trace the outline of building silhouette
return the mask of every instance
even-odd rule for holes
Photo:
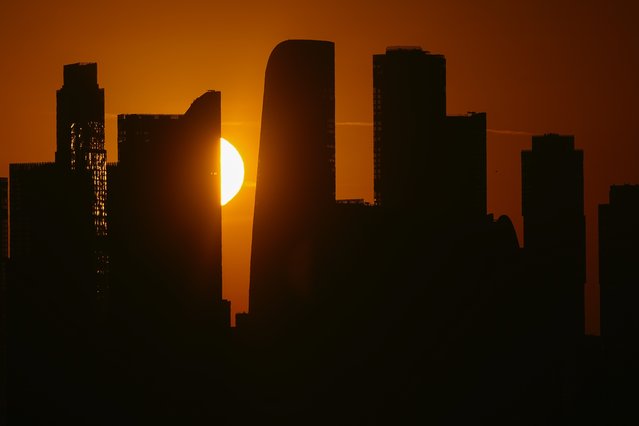
[[[4,177],[0,177],[0,259],[7,260],[9,255],[9,235],[8,220],[9,216],[8,211],[8,178]]]
[[[430,53],[418,47],[389,47],[384,54],[373,55],[374,175],[375,204],[405,219],[415,216],[409,222],[411,226],[430,227],[435,223],[437,228],[445,228],[447,233],[456,228],[465,228],[486,221],[486,113],[478,113],[456,116],[446,116],[446,61],[443,55]]]
[[[639,347],[639,314],[635,306],[639,296],[639,271],[636,267],[639,263],[639,185],[612,185],[610,189],[608,204],[599,205],[599,276],[601,292],[601,336],[610,343],[624,341],[630,347]]]
[[[108,254],[105,249],[107,230],[107,223],[105,203],[107,194],[106,155],[104,131],[104,89],[99,87],[97,80],[97,63],[76,63],[64,66],[63,87],[56,92],[57,106],[57,147],[55,157],[56,164],[63,169],[79,174],[88,181],[91,194],[90,212],[93,222],[95,237],[93,242],[94,264],[96,275],[95,284],[98,297],[105,300],[108,285],[106,279],[108,267]]]
[[[545,288],[547,297],[544,316],[548,319],[549,333],[557,333],[564,338],[574,339],[584,335],[585,234],[583,163],[583,151],[574,149],[574,136],[548,134],[532,137],[532,150],[522,151],[522,210],[524,221],[524,247],[534,266],[540,286]]]
[[[106,197],[106,153],[104,149],[104,93],[97,83],[97,66],[94,62],[64,65],[64,85],[57,93],[57,140],[56,161],[51,163],[10,164],[10,260],[8,269],[7,298],[8,333],[7,339],[8,391],[8,421],[13,422],[38,423],[45,417],[55,417],[61,421],[82,417],[94,407],[95,388],[95,344],[100,339],[99,318],[105,298],[108,258],[104,248],[106,233],[105,201]],[[40,406],[42,410],[33,410],[33,405]],[[75,404],[83,406],[79,411]]]
[[[450,207],[446,208],[447,215],[456,220],[458,224],[476,224],[486,220],[487,210],[487,186],[486,165],[487,161],[486,146],[486,113],[470,113],[463,115],[446,117],[445,137],[443,142],[445,151],[444,159],[448,160],[439,166],[440,175],[439,184],[446,190],[442,196],[442,202]]]
[[[295,311],[301,313],[314,290],[315,284],[318,233],[326,215],[330,213],[335,201],[335,153],[334,46],[333,42],[306,40],[289,40],[281,43],[272,51],[266,68],[252,242],[249,300],[249,314],[260,324],[291,324]]]
[[[636,422],[639,418],[636,409],[636,384],[639,379],[639,314],[637,310],[637,303],[639,292],[639,185],[611,185],[608,204],[599,205],[599,273],[601,317],[601,336],[603,343],[606,381],[603,386],[611,419],[620,424],[629,421]]]
[[[5,370],[7,365],[6,358],[6,347],[7,337],[6,333],[7,319],[6,311],[7,307],[6,301],[7,267],[9,242],[8,241],[8,178],[6,177],[0,177],[0,423],[6,423],[6,374]]]
[[[450,268],[462,268],[476,253],[468,253],[468,248],[492,221],[486,213],[486,113],[475,113],[459,116],[446,116],[446,61],[444,55],[432,54],[417,47],[390,47],[385,54],[373,55],[374,171],[375,204],[383,210],[383,224],[377,232],[383,246],[388,247],[385,258],[387,276],[382,280],[394,284],[392,293],[397,295],[395,320],[408,322],[402,328],[426,326],[423,319],[410,317],[421,310],[420,303],[438,299],[432,293],[433,289],[455,280]],[[447,313],[447,306],[433,306],[438,312]]]
[[[57,106],[57,146],[55,158],[57,163],[68,169],[83,169],[92,170],[100,165],[101,157],[105,155],[104,148],[104,89],[99,87],[97,81],[97,63],[76,63],[64,66],[63,87],[56,92]]]
[[[153,330],[158,322],[169,328],[176,327],[182,333],[182,326],[192,323],[202,327],[229,327],[230,316],[227,303],[222,301],[220,170],[221,92],[209,91],[195,100],[184,115],[143,115],[131,114],[118,116],[118,165],[110,166],[108,210],[112,229],[110,233],[112,259],[113,302],[115,310],[123,309],[127,316],[137,317],[135,323]],[[162,333],[168,332],[167,328],[159,327]]]
[[[574,147],[564,147],[561,140],[548,148],[545,138],[534,138],[532,153],[523,155],[526,250],[522,252],[511,220],[503,216],[496,220],[487,212],[486,141],[486,113],[447,116],[445,93],[445,58],[413,47],[388,48],[385,54],[373,56],[375,203],[381,210],[381,225],[374,231],[383,255],[374,262],[385,303],[388,328],[375,336],[383,341],[375,371],[386,378],[380,388],[370,385],[386,404],[396,408],[412,400],[405,420],[423,419],[437,424],[472,419],[510,419],[514,424],[525,420],[543,424],[545,418],[562,418],[567,401],[575,395],[575,369],[564,369],[565,350],[554,337],[583,336],[584,234],[582,152],[563,155],[564,151],[574,152]],[[419,401],[431,401],[427,415],[419,411]],[[501,401],[499,409],[491,406],[493,400]],[[574,213],[566,213],[574,199]],[[545,197],[554,190],[560,196]]]
[[[93,250],[94,234],[93,222],[90,213],[90,192],[86,180],[52,163],[10,164],[10,259],[7,292],[7,316],[8,416],[9,422],[39,423],[51,416],[65,420],[85,412],[74,407],[80,400],[89,411],[93,388],[88,382],[93,375],[93,347],[96,334],[96,294]],[[34,405],[42,407],[43,411],[33,410]]]
[[[417,47],[398,47],[387,49],[386,53],[373,55],[374,172],[375,203],[392,209],[405,207],[421,200],[427,203],[439,203],[432,191],[436,185],[432,168],[442,158],[438,158],[446,112],[446,68],[444,55],[432,54]]]
[[[237,329],[229,330],[230,305],[222,297],[222,257],[220,185],[221,93],[208,90],[181,115],[124,114],[118,116],[118,163],[107,164],[104,148],[104,93],[97,83],[97,64],[81,63],[64,66],[64,85],[58,92],[58,136],[55,162],[11,164],[9,180],[0,180],[0,316],[1,360],[8,368],[0,383],[0,424],[119,424],[123,420],[143,424],[466,424],[548,424],[601,423],[602,415],[617,424],[635,416],[639,319],[635,308],[639,246],[639,185],[612,186],[609,203],[599,208],[603,346],[598,338],[583,338],[585,262],[583,152],[574,148],[574,137],[551,134],[532,137],[532,149],[522,152],[523,250],[511,219],[486,213],[486,114],[446,115],[446,58],[412,47],[395,47],[373,57],[374,139],[374,205],[359,199],[335,200],[335,162],[334,43],[326,41],[287,40],[273,49],[266,69],[251,259],[250,312],[236,316]]]
[[[226,336],[230,323],[230,303],[222,298],[221,195],[220,174],[221,92],[207,91],[195,100],[183,115],[156,115],[124,114],[118,116],[118,164],[108,164],[108,198],[110,273],[109,325],[111,330],[109,368],[112,373],[105,381],[110,393],[119,395],[111,401],[110,422],[117,422],[121,413],[140,422],[178,423],[215,422],[211,416],[219,416],[227,381],[224,357],[228,349]]]

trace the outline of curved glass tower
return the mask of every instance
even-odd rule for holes
[[[334,78],[334,43],[326,41],[302,40],[289,40],[281,43],[271,53],[266,69],[252,243],[249,305],[251,317],[263,325],[287,320],[297,309],[301,309],[313,290],[313,280],[318,248],[316,237],[326,216],[335,203],[335,123]]]

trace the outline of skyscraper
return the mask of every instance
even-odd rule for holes
[[[451,116],[446,117],[445,135],[442,160],[447,160],[438,167],[440,176],[439,185],[446,190],[441,194],[443,203],[447,205],[446,211],[447,217],[456,218],[459,222],[475,224],[486,219],[487,214],[486,137],[486,113],[468,113],[467,115]]]
[[[8,257],[9,240],[8,225],[8,179],[5,177],[0,177],[0,260],[6,260]]]
[[[639,315],[637,308],[639,297],[639,241],[639,185],[613,185],[610,189],[610,203],[599,205],[599,277],[601,293],[601,335],[608,342],[624,342],[624,346],[639,348]]]
[[[148,115],[130,114],[118,116],[118,164],[109,164],[109,187],[107,207],[109,217],[110,285],[110,311],[116,347],[123,356],[114,359],[116,383],[126,382],[129,386],[125,389],[118,385],[118,398],[113,402],[132,418],[138,416],[156,423],[189,421],[193,418],[210,423],[209,415],[217,411],[221,403],[218,395],[224,395],[225,337],[230,326],[230,304],[222,298],[222,260],[220,160],[221,116],[221,92],[209,90],[195,100],[183,115]],[[167,411],[158,409],[158,405],[170,407]]]
[[[77,175],[86,181],[86,187],[81,191],[86,191],[90,200],[90,205],[86,207],[88,215],[92,218],[94,233],[91,250],[93,254],[92,260],[95,277],[92,282],[98,298],[104,301],[107,291],[108,254],[106,250],[107,221],[105,204],[107,195],[106,156],[104,132],[104,89],[99,87],[97,80],[97,63],[73,63],[63,67],[63,87],[56,92],[57,106],[57,147],[55,157],[56,165],[61,169]]]
[[[456,116],[446,116],[446,60],[443,55],[432,54],[417,47],[389,47],[384,54],[373,55],[374,141],[374,181],[375,203],[391,212],[407,218],[414,214],[413,222],[445,223],[453,227],[486,220],[486,113],[478,113]]]
[[[271,53],[266,69],[252,243],[249,302],[250,314],[261,322],[284,321],[293,310],[301,308],[313,289],[317,233],[335,201],[335,117],[334,90],[334,43],[326,41],[302,40],[290,40],[280,43]]]
[[[599,273],[601,313],[601,333],[605,354],[603,359],[605,365],[606,379],[602,386],[607,396],[609,411],[615,414],[618,423],[626,422],[630,419],[637,419],[636,402],[636,388],[639,377],[639,313],[637,306],[639,295],[639,185],[612,185],[609,194],[609,204],[599,205]]]
[[[118,165],[108,168],[113,175],[108,178],[114,187],[109,190],[110,239],[112,255],[114,303],[148,326],[158,321],[169,327],[179,327],[188,323],[228,325],[230,314],[227,306],[222,300],[222,288],[220,174],[221,94],[215,91],[208,91],[194,101],[184,115],[119,115],[118,120]]]
[[[94,231],[86,182],[81,176],[62,169],[54,163],[10,164],[10,264],[7,291],[8,342],[7,346],[9,422],[41,423],[44,413],[32,408],[34,404],[45,408],[46,415],[65,419],[72,415],[71,400],[78,400],[81,394],[90,399],[93,388],[88,388],[87,382],[95,371],[93,345],[96,334],[95,319],[96,294],[93,249]]]
[[[522,209],[524,221],[524,248],[534,265],[539,281],[539,285],[545,285],[547,290],[547,303],[546,316],[554,319],[553,329],[564,336],[578,337],[584,334],[585,237],[584,194],[583,171],[583,151],[574,149],[574,136],[548,134],[541,136],[532,136],[532,150],[522,151]]]
[[[97,64],[81,64],[64,65],[64,85],[57,93],[57,146],[55,163],[10,164],[10,271],[7,289],[9,331],[7,360],[11,373],[8,377],[10,422],[41,423],[43,415],[65,422],[68,418],[81,416],[78,406],[89,407],[95,395],[96,352],[94,345],[101,338],[95,308],[103,307],[108,259],[105,251],[106,223],[105,207],[106,191],[106,153],[104,149],[104,93],[97,83]],[[39,412],[32,410],[33,405],[42,408]]]
[[[385,54],[373,55],[374,147],[374,188],[376,204],[395,209],[413,205],[416,201],[425,200],[430,203],[438,203],[437,196],[432,191],[438,185],[433,166],[441,162],[442,134],[446,111],[446,61],[443,55],[432,54],[417,47],[390,47]]]
[[[89,154],[104,150],[104,90],[97,85],[97,63],[76,63],[66,65],[63,69],[63,87],[56,92],[57,106],[57,140],[56,163],[61,164],[70,169],[84,169],[90,167],[92,159]]]
[[[8,257],[8,179],[5,177],[0,177],[0,272],[0,343],[1,341],[0,351],[0,423],[6,423],[6,374],[4,370],[6,366],[6,310],[7,306],[6,301],[6,269]]]
[[[93,195],[92,214],[97,236],[106,236],[106,218],[104,205],[106,198],[106,155],[104,133],[104,89],[99,87],[97,81],[97,63],[77,63],[64,66],[64,82],[62,88],[57,91],[57,140],[56,163],[66,169],[87,173],[91,183],[91,190]]]

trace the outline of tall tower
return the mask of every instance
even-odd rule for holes
[[[106,290],[106,276],[108,265],[108,258],[104,246],[107,233],[106,203],[107,187],[105,138],[104,133],[104,89],[97,85],[97,63],[76,63],[63,66],[63,87],[56,92],[57,104],[57,148],[55,156],[56,165],[63,170],[83,176],[87,184],[87,196],[90,201],[90,209],[95,235],[93,251],[94,255],[94,268],[96,272],[98,297]]]
[[[585,236],[584,195],[583,172],[583,151],[574,149],[574,137],[552,134],[548,134],[541,136],[532,136],[532,150],[522,151],[522,209],[524,221],[524,247],[540,276],[540,285],[544,283],[548,284],[548,316],[555,316],[555,324],[551,325],[557,332],[569,336],[576,337],[584,335]]]
[[[97,77],[97,63],[76,63],[64,66],[62,88],[57,91],[57,138],[56,163],[61,164],[70,169],[80,169],[89,167],[93,159],[91,154],[98,154],[104,150],[104,89],[98,86]]]
[[[0,310],[0,341],[4,342],[0,350],[0,362],[3,369],[6,368],[6,314],[7,310],[6,297],[6,265],[8,258],[8,181],[6,177],[0,177]],[[6,423],[6,375],[4,371],[0,376],[0,423]]]
[[[8,179],[5,177],[0,177],[0,262],[7,259],[8,257],[9,239],[8,216]]]
[[[626,350],[633,346],[635,350],[639,349],[639,314],[637,310],[637,303],[639,295],[639,239],[639,185],[613,185],[610,189],[610,197],[609,204],[599,205],[599,279],[601,290],[601,334],[606,341],[612,343],[624,342]]]
[[[441,164],[442,130],[446,113],[446,61],[443,55],[432,54],[417,47],[392,47],[387,49],[386,54],[373,55],[374,140],[374,181],[375,203],[392,209],[405,207],[420,199],[431,200],[437,196],[432,191],[437,185],[436,172],[432,165]]]
[[[619,419],[637,418],[636,409],[636,385],[639,374],[639,312],[637,305],[639,294],[639,185],[626,185],[611,185],[609,195],[609,204],[599,205],[599,273],[601,313],[601,335],[605,352],[604,363],[607,380],[605,384],[607,397],[615,403],[610,405],[611,410],[618,414]]]
[[[88,407],[95,394],[95,372],[103,371],[96,366],[96,345],[104,336],[97,320],[103,318],[96,308],[102,308],[107,263],[104,247],[106,232],[105,200],[106,196],[106,154],[104,148],[104,94],[97,84],[97,64],[74,64],[64,66],[64,85],[57,93],[57,147],[55,163],[27,163],[10,165],[10,243],[11,265],[7,288],[8,352],[9,423],[42,423],[41,415],[27,408],[37,404],[51,418],[64,419],[79,418],[78,406],[72,407],[70,401],[81,401],[80,405]],[[56,383],[55,389],[47,387],[47,383]]]
[[[118,120],[118,166],[109,169],[115,174],[109,178],[113,186],[109,191],[110,239],[112,243],[113,293],[114,303],[147,325],[161,322],[169,326],[187,323],[228,325],[229,314],[222,299],[221,204],[220,170],[221,92],[208,91],[194,101],[184,115],[119,115]]]
[[[487,213],[487,185],[486,166],[487,162],[486,147],[486,113],[471,113],[466,115],[450,116],[446,117],[444,145],[441,149],[443,155],[442,159],[448,159],[445,163],[439,165],[438,169],[440,175],[439,184],[444,190],[440,195],[443,203],[447,205],[446,214],[449,218],[466,223],[475,224],[479,221],[485,220]]]
[[[335,201],[335,124],[334,85],[334,43],[326,41],[289,40],[281,43],[271,53],[266,69],[252,243],[249,303],[251,316],[262,322],[285,320],[291,309],[302,308],[303,302],[312,290],[313,284],[316,235]]]
[[[45,407],[48,415],[66,419],[72,413],[77,416],[78,409],[70,407],[68,401],[95,396],[90,376],[100,370],[95,366],[95,343],[102,335],[97,324],[96,305],[98,301],[94,251],[95,243],[95,230],[90,213],[86,177],[63,170],[54,163],[10,164],[10,269],[7,286],[7,363],[9,367],[8,382],[8,423],[42,423],[41,415],[28,408],[34,404]],[[46,383],[56,383],[55,390],[46,387]]]

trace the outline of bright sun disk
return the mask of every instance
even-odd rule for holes
[[[244,164],[241,156],[237,149],[226,139],[221,138],[221,205],[224,206],[238,193],[242,186],[244,179]]]

